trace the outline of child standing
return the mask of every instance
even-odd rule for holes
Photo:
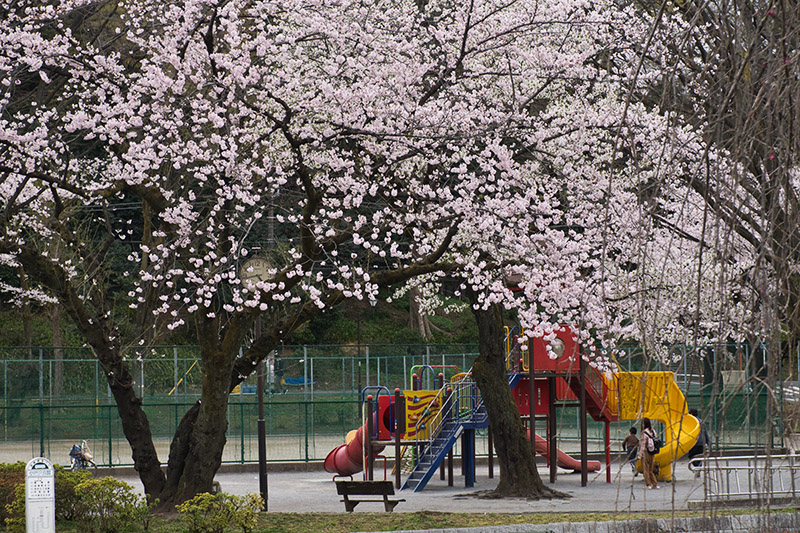
[[[636,435],[637,431],[637,427],[631,427],[630,432],[622,442],[622,445],[626,452],[627,456],[627,460],[630,464],[635,477],[638,473],[636,469],[636,464],[639,444],[639,440]]]

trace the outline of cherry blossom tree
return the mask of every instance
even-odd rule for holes
[[[422,275],[465,270],[479,275],[490,252],[507,237],[504,227],[544,229],[553,223],[563,155],[542,153],[542,131],[557,131],[570,121],[572,99],[589,105],[591,83],[608,83],[594,60],[614,36],[608,29],[621,26],[609,5],[593,10],[583,3],[432,2],[413,4],[320,1],[311,3],[191,1],[175,4],[139,0],[130,2],[3,3],[0,36],[0,140],[3,210],[0,249],[4,263],[22,265],[39,288],[59,301],[97,355],[115,399],[135,465],[148,495],[170,503],[209,489],[225,443],[227,394],[283,339],[312,316],[348,298],[376,299],[379,290]],[[135,392],[129,362],[164,331],[192,327],[197,333],[203,370],[201,398],[184,416],[173,438],[165,476],[153,443],[150,423]],[[268,263],[268,270],[244,283],[240,265],[258,252]],[[240,358],[238,352],[257,315],[265,315],[267,327]],[[135,321],[112,305],[126,285]],[[263,238],[273,212],[278,243],[265,252]],[[580,79],[581,91],[569,93],[575,81]]]
[[[596,335],[607,349],[626,338],[649,342],[655,353],[662,342],[683,336],[692,327],[677,320],[687,312],[711,331],[719,306],[714,291],[728,292],[747,274],[747,264],[729,277],[686,275],[723,270],[707,259],[713,225],[704,224],[705,204],[688,176],[701,175],[709,159],[737,168],[722,149],[704,150],[702,130],[692,121],[677,121],[652,101],[653,86],[667,78],[651,61],[642,73],[642,50],[661,51],[667,41],[649,39],[654,18],[613,2],[479,0],[457,4],[444,0],[410,3],[317,0],[310,2],[188,0],[177,5],[149,0],[41,3],[0,1],[0,196],[3,202],[0,249],[2,262],[23,267],[41,298],[56,299],[92,347],[106,375],[146,494],[168,504],[210,489],[225,443],[227,396],[275,346],[313,316],[348,299],[375,300],[382,288],[436,284],[441,276],[458,276],[473,302],[486,351],[496,350],[493,314],[498,305],[515,308],[531,334],[548,336],[559,323],[579,324],[583,341]],[[203,374],[201,399],[185,413],[174,435],[164,475],[129,365],[163,334],[191,330],[199,342]],[[503,489],[509,494],[546,495],[534,467]],[[496,372],[485,372],[487,403],[511,401],[506,380]],[[267,325],[240,358],[239,351],[259,315]],[[243,272],[244,261],[257,255],[266,261],[265,270]],[[752,320],[742,302],[727,309],[742,323]],[[502,281],[511,273],[521,277],[520,292],[512,293]],[[614,362],[598,352],[591,363],[606,369]],[[509,435],[525,439],[512,420],[503,420]],[[122,298],[131,306],[126,315],[115,304]],[[729,260],[722,248],[713,249],[722,262]],[[728,251],[742,246],[738,236]]]

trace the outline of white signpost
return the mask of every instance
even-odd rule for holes
[[[31,460],[27,465],[25,470],[26,506],[26,533],[55,533],[55,473],[52,462],[42,456]]]

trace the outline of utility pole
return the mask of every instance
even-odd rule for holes
[[[264,512],[268,511],[268,479],[266,459],[266,427],[264,415],[264,362],[263,360],[258,363],[257,376],[258,416],[257,428],[258,434],[259,490],[264,502]],[[255,321],[255,338],[258,339],[261,335],[261,316],[260,312]]]

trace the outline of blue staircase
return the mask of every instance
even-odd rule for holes
[[[488,427],[488,416],[482,399],[478,399],[477,404],[473,410],[466,415],[455,417],[451,414],[446,417],[432,441],[420,452],[420,456],[413,469],[403,484],[402,489],[412,488],[414,492],[421,492],[436,472],[465,429],[482,429]],[[508,377],[509,386],[513,390],[521,379],[520,373],[510,373]]]
[[[411,488],[415,492],[419,492],[423,490],[443,461],[452,447],[461,435],[464,429],[461,423],[455,420],[447,420],[442,426],[440,431],[436,437],[424,450],[421,454],[412,471],[406,479],[401,489],[406,489]]]

